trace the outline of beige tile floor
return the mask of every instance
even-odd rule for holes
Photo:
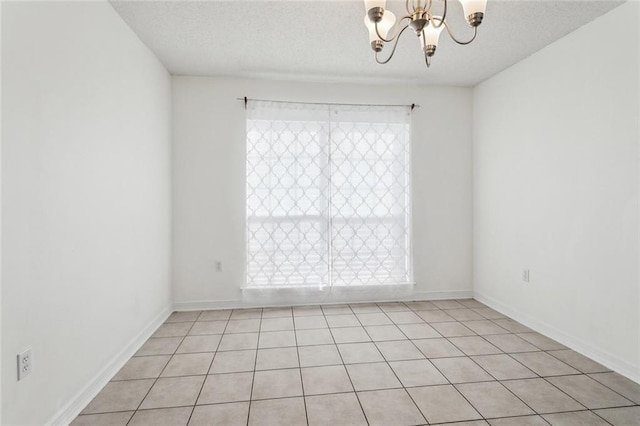
[[[77,418],[72,425],[333,425],[411,425],[434,424],[481,425],[640,425],[640,386],[591,360],[473,300],[314,306],[173,313],[167,320]]]

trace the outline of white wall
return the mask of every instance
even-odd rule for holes
[[[2,187],[1,183],[2,169],[2,115],[0,112],[0,357],[2,353],[2,305],[1,301],[2,289],[2,243],[1,245],[2,237]],[[0,363],[0,424],[2,421],[2,371],[2,367]],[[0,5],[0,37],[1,39],[2,16],[2,8]],[[2,78],[2,56],[0,53],[0,83]],[[0,100],[2,95],[2,84],[0,84]]]
[[[177,308],[187,308],[238,305],[245,303],[271,303],[275,304],[394,297],[387,293],[325,294],[319,299],[286,298],[280,294],[271,299],[243,299],[240,288],[243,281],[245,250],[245,115],[242,102],[235,98],[246,96],[251,98],[319,102],[422,104],[413,114],[414,260],[416,291],[405,297],[431,297],[468,296],[471,290],[471,174],[471,90],[462,88],[433,88],[300,83],[216,78],[173,77],[173,266],[174,298]],[[223,272],[215,272],[215,260],[223,261]]]
[[[2,342],[2,425],[40,425],[54,418],[124,348],[159,315],[166,314],[171,302],[170,269],[170,75],[106,2],[2,2]],[[16,379],[16,354],[31,345],[34,363],[32,375],[18,383]]]
[[[640,379],[638,240],[639,213],[638,200],[639,85],[638,4],[632,1],[617,8],[476,87],[474,98],[474,290],[479,298],[636,380]],[[521,278],[523,268],[530,268],[531,282],[527,285]]]
[[[638,285],[640,286],[640,226],[637,227],[638,237],[637,265],[638,271]],[[637,170],[638,186],[640,193],[640,137],[638,137],[638,146],[637,157],[639,166]],[[636,366],[640,365],[640,326],[638,326],[637,333],[637,347],[638,359],[636,363]],[[638,306],[636,323],[640,325],[640,288],[637,293],[638,299]],[[636,7],[637,22],[640,22],[640,7]],[[640,98],[640,84],[638,84],[636,88],[636,93],[639,100]],[[640,373],[636,373],[636,381],[640,383]],[[640,206],[637,213],[638,217],[638,223],[640,224]],[[640,46],[640,30],[637,35],[638,42]],[[639,197],[639,206],[640,204],[640,194]],[[639,51],[638,55],[640,55]]]

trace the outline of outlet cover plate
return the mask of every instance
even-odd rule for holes
[[[32,351],[31,346],[25,350],[17,355],[18,380],[19,382],[27,376],[31,374],[32,370]]]

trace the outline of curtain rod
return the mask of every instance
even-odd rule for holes
[[[409,105],[401,104],[364,104],[342,103],[333,103],[311,102],[304,102],[286,101],[270,100],[247,98],[246,96],[241,98],[236,98],[237,100],[244,101],[244,106],[246,110],[247,106],[247,103],[249,100],[254,101],[259,101],[279,103],[305,104],[318,105],[331,105],[354,106],[379,106],[400,107],[405,106],[410,107],[412,112],[416,108],[420,108],[420,105],[413,103]]]

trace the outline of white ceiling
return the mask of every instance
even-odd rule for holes
[[[282,1],[247,0],[223,1],[131,1],[111,0],[113,7],[174,75],[216,75],[322,81],[408,81],[415,84],[473,86],[619,5],[619,1],[569,0],[488,0],[487,10],[476,41],[469,46],[458,46],[444,32],[430,70],[426,69],[416,37],[407,30],[400,41],[396,54],[389,64],[379,65],[374,61],[363,19],[365,12],[362,1],[320,1],[316,0]],[[462,17],[462,9],[458,1],[450,0],[448,19],[461,39],[472,32]],[[388,2],[388,8],[398,16],[404,9],[404,2]]]

